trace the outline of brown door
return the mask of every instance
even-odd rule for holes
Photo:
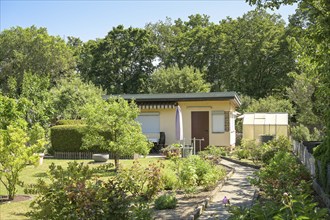
[[[202,111],[198,112],[193,112],[191,113],[192,127],[192,140],[193,138],[200,139],[204,139],[204,141],[196,141],[196,152],[200,150],[201,147],[201,150],[202,150],[209,145],[209,112],[207,111]],[[200,145],[201,142],[201,146]]]

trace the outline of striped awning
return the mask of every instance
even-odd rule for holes
[[[175,109],[177,104],[177,102],[138,102],[137,104],[140,109]]]

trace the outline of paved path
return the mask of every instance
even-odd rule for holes
[[[209,205],[206,209],[198,219],[200,220],[209,219],[217,219],[224,220],[229,217],[228,209],[229,208],[222,204],[222,199],[226,196],[230,201],[231,205],[242,206],[251,206],[253,198],[255,191],[255,187],[251,186],[247,178],[247,177],[252,176],[255,169],[248,167],[243,166],[223,159],[221,163],[228,166],[235,168],[235,173],[226,181],[224,185],[220,190],[213,198]]]

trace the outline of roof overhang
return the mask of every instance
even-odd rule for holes
[[[180,101],[230,101],[237,107],[241,106],[241,102],[236,92],[212,92],[208,93],[175,93],[153,94],[133,94],[111,95],[106,95],[102,98],[107,99],[112,96],[117,96],[124,98],[124,99],[129,101],[134,100],[137,104],[142,103],[160,103],[165,102],[176,103]]]

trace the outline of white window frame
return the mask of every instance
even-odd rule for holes
[[[224,111],[212,111],[212,133],[224,133],[225,131],[225,115]]]

